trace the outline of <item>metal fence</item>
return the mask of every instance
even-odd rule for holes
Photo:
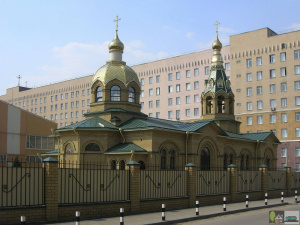
[[[147,166],[147,170],[140,170],[140,196],[142,200],[151,199],[170,198],[179,197],[183,197],[187,196],[187,172],[184,168],[176,169],[166,169],[162,170],[158,167],[152,166]]]
[[[252,170],[250,171],[238,171],[237,176],[237,191],[239,192],[243,192],[258,191],[262,190],[261,177],[261,171],[258,171]]]
[[[129,170],[114,170],[108,165],[101,165],[89,163],[83,164],[61,162],[59,165],[59,172],[58,176],[59,188],[58,193],[59,197],[58,202],[60,204],[89,203],[110,202],[125,201],[130,199],[129,194]]]
[[[218,168],[208,171],[206,171],[198,170],[196,176],[197,176],[196,181],[196,192],[197,196],[204,195],[209,195],[222,194],[229,193],[229,173],[227,170],[223,170],[223,168]]]
[[[0,165],[0,185],[1,189],[0,200],[0,208],[5,207],[18,207],[35,206],[44,205],[44,170],[41,163],[28,163],[16,160],[12,161],[2,162]]]
[[[286,188],[286,172],[284,171],[268,171],[268,188],[269,190],[284,189]]]
[[[291,182],[291,187],[292,189],[299,188],[300,188],[300,172],[292,172],[291,177],[292,177]]]

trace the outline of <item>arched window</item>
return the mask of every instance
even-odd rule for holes
[[[225,111],[225,100],[224,96],[218,96],[218,103],[216,104],[218,104],[217,108],[217,112],[220,113],[224,113]]]
[[[224,170],[228,169],[227,168],[227,154],[224,154],[223,165]]]
[[[246,170],[249,170],[249,155],[247,155],[246,158]]]
[[[241,159],[240,170],[244,170],[244,155],[241,155]]]
[[[213,112],[213,104],[212,97],[208,96],[210,97],[207,97],[206,102],[206,114],[214,113]]]
[[[270,168],[270,158],[268,156],[265,160],[265,164],[268,168],[269,170]]]
[[[170,155],[170,169],[175,169],[175,151],[173,150],[171,150]]]
[[[101,102],[102,100],[103,93],[102,92],[102,88],[100,85],[96,90],[96,102]]]
[[[135,89],[131,87],[129,89],[128,101],[132,103],[135,103]]]
[[[112,100],[110,101],[120,101],[121,99],[121,91],[119,86],[115,85],[111,87],[111,92],[110,90],[111,95],[110,99]]]
[[[111,163],[111,168],[112,170],[116,170],[116,164],[117,166],[116,160],[112,160]]]
[[[66,145],[65,149],[65,153],[67,154],[74,153],[74,151],[72,146],[70,143]]]
[[[119,169],[121,170],[125,170],[125,161],[123,160],[122,159],[119,163]]]
[[[230,162],[228,163],[233,164],[233,154],[230,154]]]
[[[166,169],[166,150],[162,150],[161,153],[161,169]]]
[[[140,162],[140,170],[145,170],[145,163],[142,161],[138,161],[139,164]]]
[[[85,151],[100,151],[100,147],[95,143],[90,143],[85,147]]]
[[[204,147],[201,151],[201,170],[210,170],[210,153],[209,149],[205,147],[205,149]]]

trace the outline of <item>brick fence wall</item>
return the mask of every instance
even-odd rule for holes
[[[286,189],[276,190],[268,190],[268,168],[261,165],[260,170],[262,174],[261,178],[262,190],[253,192],[241,193],[237,193],[237,167],[231,164],[228,169],[230,176],[230,190],[228,194],[203,196],[196,196],[196,175],[197,169],[195,165],[191,164],[186,164],[187,178],[187,196],[179,198],[140,200],[140,167],[138,163],[134,162],[127,163],[130,170],[130,200],[126,201],[99,203],[66,204],[62,205],[58,205],[58,168],[57,161],[49,159],[44,161],[45,175],[45,206],[35,207],[4,208],[0,210],[0,224],[5,223],[15,223],[20,221],[20,216],[26,216],[26,222],[51,221],[57,221],[70,220],[75,218],[75,212],[80,210],[81,218],[97,218],[113,216],[119,216],[119,208],[124,208],[126,214],[134,214],[147,212],[160,211],[162,204],[166,204],[166,209],[178,209],[182,208],[195,207],[195,201],[199,200],[200,206],[216,204],[222,205],[223,197],[227,197],[227,203],[234,202],[245,201],[246,194],[250,196],[250,201],[255,200],[264,199],[264,194],[267,193],[269,198],[279,197],[282,190],[286,196],[291,196],[295,193],[291,185],[291,168],[285,168],[286,180]]]

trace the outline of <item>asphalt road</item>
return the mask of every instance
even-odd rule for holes
[[[269,211],[277,210],[288,211],[300,211],[300,204],[296,205],[292,205],[280,206],[280,207],[265,209],[250,211],[235,214],[229,215],[220,216],[213,218],[198,220],[190,222],[183,223],[179,223],[179,224],[186,225],[186,224],[193,225],[245,225],[269,225]]]

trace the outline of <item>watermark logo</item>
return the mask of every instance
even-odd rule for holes
[[[299,224],[299,211],[270,211],[269,214],[269,224]]]

